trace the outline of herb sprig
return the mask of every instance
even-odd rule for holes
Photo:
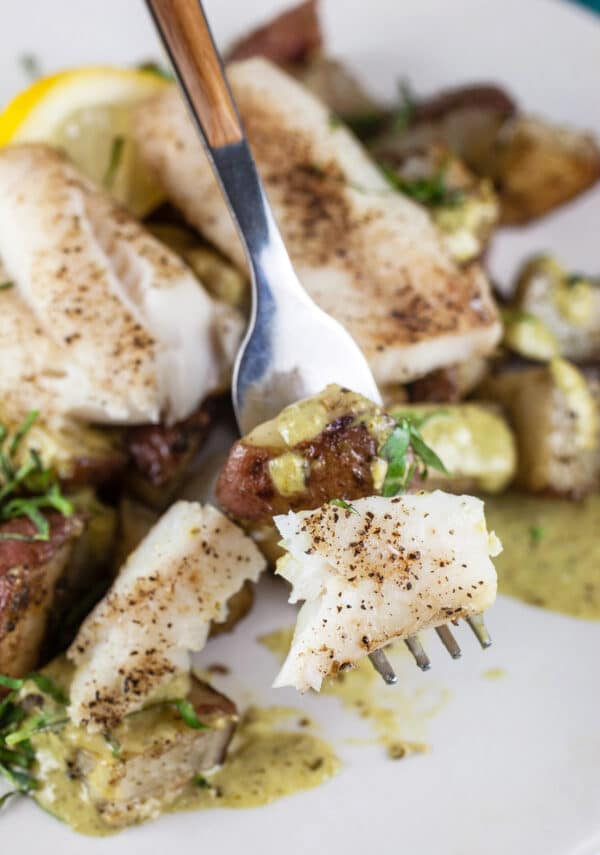
[[[47,541],[50,536],[50,525],[42,510],[53,509],[65,516],[70,516],[73,512],[73,505],[62,493],[54,472],[44,466],[36,449],[30,448],[22,463],[18,461],[19,452],[26,437],[39,415],[38,411],[32,410],[11,437],[7,428],[0,423],[0,522],[27,516],[35,526],[35,534],[31,536],[9,531],[0,533],[0,540]]]
[[[359,512],[353,505],[342,499],[334,498],[329,501],[329,504],[338,507],[351,513],[359,515]]]
[[[67,721],[65,713],[66,697],[60,688],[46,675],[34,672],[24,679],[13,678],[0,675],[0,685],[11,690],[0,702],[0,774],[6,778],[12,789],[0,797],[0,806],[4,805],[12,796],[29,794],[39,786],[33,774],[32,768],[35,760],[35,755],[30,739],[33,734],[62,727]],[[58,703],[58,710],[51,712],[42,711],[32,715],[25,708],[18,694],[27,681],[31,681],[38,688]]]
[[[445,474],[449,474],[442,461],[432,448],[426,444],[421,434],[420,429],[429,416],[402,415],[398,414],[397,423],[381,450],[380,455],[389,463],[382,489],[382,496],[391,497],[406,491],[416,474],[419,474],[422,481],[428,477],[429,467]]]
[[[392,187],[413,199],[426,207],[435,208],[442,206],[458,206],[464,201],[464,191],[457,189],[452,189],[447,186],[446,177],[447,168],[444,166],[431,176],[407,179],[398,174],[395,169],[383,161],[380,166],[386,178]]]

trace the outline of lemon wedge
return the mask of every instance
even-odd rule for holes
[[[45,142],[63,149],[83,174],[104,187],[138,217],[142,217],[163,201],[161,189],[139,158],[131,133],[132,107],[160,91],[170,83],[154,71],[100,67],[88,67],[61,72],[38,80],[14,98],[0,115],[0,145],[25,142]]]

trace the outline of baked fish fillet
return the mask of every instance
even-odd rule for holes
[[[209,393],[220,385],[222,355],[220,350],[224,308],[215,304],[183,262],[105,194],[81,176],[60,153],[44,145],[18,145],[0,149],[0,256],[12,288],[0,293],[2,301],[10,292],[11,310],[25,324],[25,309],[31,313],[29,323],[37,333],[29,341],[11,344],[0,330],[0,354],[3,363],[21,353],[19,364],[32,358],[39,376],[39,366],[54,376],[53,388],[60,396],[57,406],[61,412],[95,422],[124,423],[171,422],[188,416]],[[38,343],[44,349],[42,354],[33,354]],[[17,309],[17,296],[23,304]]]
[[[122,567],[111,589],[85,621],[66,655],[77,666],[71,687],[69,717],[74,723],[95,731],[111,729],[128,714],[157,699],[177,674],[189,672],[189,652],[200,650],[206,642],[212,621],[223,621],[227,615],[227,600],[249,580],[256,581],[266,563],[252,540],[215,508],[180,500],[170,508],[152,529]]]
[[[277,572],[292,584],[290,602],[305,601],[299,613],[290,651],[274,685],[319,690],[323,679],[391,642],[466,615],[479,614],[492,604],[496,595],[496,573],[490,558],[502,549],[496,536],[487,532],[482,500],[467,496],[457,496],[436,491],[390,498],[372,497],[356,500],[348,511],[330,503],[316,510],[274,517],[287,554],[278,560]]]
[[[367,357],[379,384],[409,381],[442,366],[458,363],[491,351],[500,337],[500,323],[485,275],[477,264],[461,270],[450,257],[425,209],[390,187],[385,177],[348,130],[331,121],[329,110],[299,83],[265,59],[252,59],[229,65],[228,74],[257,163],[296,270],[305,288],[322,308],[340,321],[351,333]],[[153,169],[171,200],[189,221],[239,265],[245,264],[241,245],[195,130],[175,87],[139,106],[136,118],[136,141],[148,166]]]

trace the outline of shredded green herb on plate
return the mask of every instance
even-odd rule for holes
[[[336,498],[330,500],[329,504],[333,505],[355,514],[359,514],[359,512],[353,505],[342,499]]]
[[[70,516],[73,512],[73,505],[62,493],[54,472],[43,464],[37,451],[33,447],[29,449],[23,460],[19,463],[19,452],[26,437],[40,414],[35,410],[30,412],[11,437],[5,425],[0,424],[0,522],[26,517],[35,525],[35,534],[31,536],[16,532],[4,531],[0,533],[0,540],[47,541],[50,536],[50,525],[43,510],[56,510],[64,516]]]

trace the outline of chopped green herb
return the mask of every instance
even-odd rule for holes
[[[58,704],[66,706],[68,703],[68,698],[62,689],[50,678],[46,675],[41,673],[36,672],[29,675],[27,679],[33,682],[39,690],[50,697]]]
[[[336,129],[343,126],[342,120],[334,113],[330,113],[328,121],[329,127],[332,129]]]
[[[53,509],[67,517],[73,513],[72,503],[62,495],[60,487],[52,470],[45,468],[35,449],[29,449],[24,461],[19,464],[16,458],[26,436],[39,416],[36,410],[30,412],[11,438],[6,427],[0,424],[0,522],[25,517],[31,520],[35,527],[35,532],[33,536],[7,531],[0,532],[0,540],[18,540],[30,542],[36,540],[48,541],[50,534],[50,525],[42,510]]]
[[[532,545],[538,545],[542,540],[545,536],[546,533],[544,528],[538,524],[534,524],[529,527],[529,532],[530,540]]]
[[[429,467],[448,474],[444,465],[438,456],[425,442],[420,434],[419,427],[423,424],[422,417],[413,418],[402,416],[388,438],[380,453],[383,458],[389,462],[382,490],[383,497],[391,497],[406,491],[416,473],[420,473],[421,480],[427,479]]]
[[[105,733],[104,738],[111,750],[112,756],[116,758],[120,758],[122,748],[120,742],[110,733]]]
[[[193,780],[194,785],[200,788],[205,789],[212,789],[212,785],[204,776],[200,775],[196,775]]]
[[[344,117],[344,122],[354,133],[360,140],[368,140],[382,130],[386,122],[386,113],[374,111],[372,112],[367,112]]]
[[[5,282],[0,282],[0,291],[8,290],[12,288],[13,288],[15,283],[12,281],[3,281]]]
[[[42,72],[40,63],[37,57],[33,54],[29,53],[24,53],[19,58],[19,63],[23,71],[28,78],[33,81],[42,76]]]
[[[415,97],[407,80],[403,80],[399,82],[398,87],[400,98],[400,103],[393,118],[393,130],[396,132],[403,132],[413,123],[416,105]]]
[[[169,68],[165,67],[154,61],[148,61],[139,64],[137,67],[138,70],[151,73],[167,81],[175,81],[175,76]]]
[[[119,135],[114,138],[112,143],[108,166],[104,176],[103,183],[104,187],[108,190],[112,188],[121,162],[126,140],[123,136]]]
[[[570,273],[566,278],[566,284],[570,287],[574,287],[580,284],[584,283],[589,282],[589,278],[584,275],[580,273]]]
[[[208,729],[208,725],[204,724],[198,717],[194,707],[191,702],[186,699],[178,699],[170,701],[176,708],[187,726],[197,730],[204,729]]]
[[[23,680],[2,675],[0,675],[0,686],[2,686],[15,690],[22,688],[23,684]]]
[[[359,511],[351,504],[342,499],[336,499],[338,498],[330,500],[329,504],[339,507],[345,510],[355,514],[359,514]]]
[[[447,169],[443,168],[432,176],[412,179],[405,179],[387,164],[381,162],[380,166],[385,176],[392,187],[427,207],[436,208],[441,206],[458,205],[464,201],[464,194],[461,190],[447,188],[445,175]]]
[[[9,799],[20,794],[18,790],[12,790],[0,796],[0,809],[6,804]]]

